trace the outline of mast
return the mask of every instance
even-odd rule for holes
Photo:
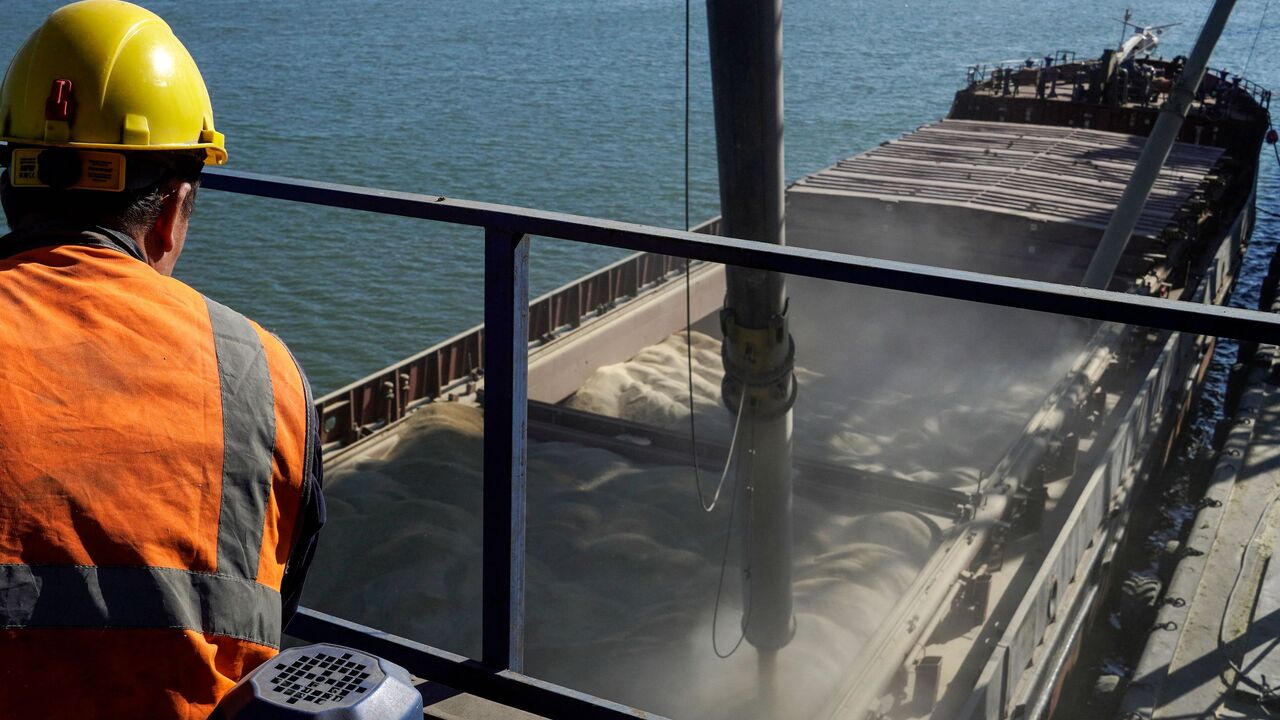
[[[792,406],[795,396],[794,345],[788,329],[786,283],[780,273],[728,266],[726,304],[721,316],[725,377],[721,393],[730,412],[742,412],[738,457],[733,459],[742,473],[738,488],[746,516],[744,579],[747,606],[743,619],[745,639],[762,653],[762,667],[772,664],[772,653],[786,645],[793,635],[791,570],[792,446]],[[781,0],[708,0],[707,5],[723,235],[774,244],[784,244],[783,90]]]
[[[1122,21],[1121,33],[1118,47],[1121,47],[1126,39],[1133,15],[1132,9],[1127,7],[1124,13],[1124,18]]]
[[[1128,183],[1081,282],[1084,287],[1105,289],[1109,283],[1132,233],[1140,218],[1143,207],[1176,139],[1204,75],[1208,61],[1235,4],[1235,0],[1216,0],[1180,76],[1172,89],[1144,146]]]

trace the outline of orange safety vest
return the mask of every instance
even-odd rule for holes
[[[283,343],[258,325],[146,265],[129,237],[99,228],[96,232],[10,236],[1,242],[0,276],[0,612],[0,718],[203,718],[240,677],[277,653],[281,636],[281,580],[290,554],[313,438],[308,385]]]

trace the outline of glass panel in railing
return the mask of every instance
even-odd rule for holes
[[[478,394],[483,375],[483,341],[478,327],[483,315],[483,236],[480,230],[405,219],[303,208],[308,217],[337,213],[333,221],[308,227],[337,228],[357,223],[361,236],[354,240],[348,231],[313,230],[300,237],[288,235],[291,204],[274,203],[255,209],[264,220],[281,223],[278,237],[293,237],[310,248],[304,273],[294,263],[280,262],[276,281],[290,301],[281,305],[249,292],[248,297],[282,312],[281,329],[298,337],[298,354],[315,381],[322,427],[328,518],[306,586],[303,605],[453,652],[478,656],[483,433]],[[232,197],[233,205],[262,202]]]
[[[466,227],[203,190],[177,276],[222,301],[241,309],[286,339],[306,370],[319,397],[482,323],[483,317],[482,231]],[[478,355],[461,361],[479,363]]]
[[[1195,424],[1191,389],[1199,387],[1199,362],[1213,345],[1194,336],[912,294],[705,264],[692,266],[687,297],[683,273],[639,289],[588,325],[538,343],[530,355],[527,673],[562,685],[676,718],[861,716],[874,707],[902,714],[953,713],[975,696],[974,676],[991,663],[993,642],[1014,643],[1009,676],[1018,677],[1042,642],[1055,642],[1063,623],[1044,622],[1037,613],[1070,620],[1105,546],[1064,540],[1104,532],[1111,516],[1078,508],[1134,507],[1132,497],[1164,507],[1151,475]],[[1225,275],[1216,269],[1164,287],[1162,292],[1188,300],[1221,295]],[[1040,573],[1054,554],[1066,553],[1061,576]]]

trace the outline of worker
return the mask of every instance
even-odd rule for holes
[[[282,342],[258,325],[170,276],[184,246],[203,166],[227,161],[224,136],[216,131],[208,93],[195,62],[164,20],[139,6],[113,0],[85,0],[54,11],[16,53],[0,88],[0,141],[4,141],[0,196],[10,233],[0,239],[0,629],[0,718],[205,718],[239,678],[277,653],[283,629],[295,609],[324,513],[316,424],[307,380]]]

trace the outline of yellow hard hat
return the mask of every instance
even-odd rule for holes
[[[117,0],[83,0],[55,10],[19,49],[9,67],[0,90],[0,139],[11,144],[123,151],[204,151],[204,163],[220,165],[227,161],[224,136],[215,130],[209,94],[194,60],[163,19],[142,7]]]

